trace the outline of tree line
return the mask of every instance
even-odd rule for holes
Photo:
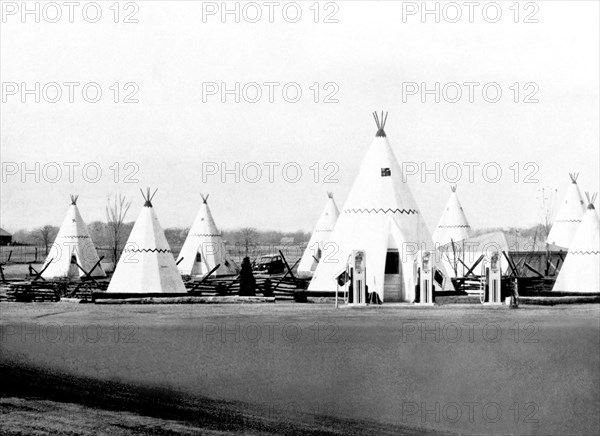
[[[300,230],[295,232],[286,232],[271,230],[262,230],[248,227],[222,231],[223,237],[228,245],[234,245],[243,251],[250,252],[253,246],[262,245],[279,244],[283,238],[292,238],[294,244],[307,244],[311,234]],[[94,221],[87,225],[90,235],[96,246],[110,250],[113,260],[118,258],[123,247],[126,242],[135,222],[124,222],[120,224],[117,238],[115,234],[115,225],[100,221]],[[47,254],[59,230],[57,226],[46,225],[32,230],[21,229],[13,234],[13,245],[33,245],[44,248],[46,254]],[[189,228],[171,227],[164,230],[169,245],[176,251],[182,246],[189,232]]]

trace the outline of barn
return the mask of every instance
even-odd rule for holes
[[[12,242],[12,235],[6,231],[4,229],[0,228],[0,245],[4,246],[5,245],[10,245]]]

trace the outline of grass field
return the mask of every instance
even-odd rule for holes
[[[365,309],[339,309],[317,304],[233,305],[114,306],[0,303],[2,388],[0,433],[48,431],[117,434],[170,434],[204,432],[374,434],[419,434],[424,432],[446,434],[600,434],[600,309],[597,305],[542,308],[530,306],[515,310],[457,306],[428,308],[378,306]]]

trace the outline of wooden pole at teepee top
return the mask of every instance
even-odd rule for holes
[[[156,194],[158,190],[158,188],[156,188],[150,197],[150,200],[149,201],[151,202]],[[148,188],[148,189],[150,193],[150,188]]]
[[[145,201],[144,206],[147,207],[152,207],[152,203],[151,202],[155,195],[158,189],[157,187],[151,195],[150,191],[151,193],[151,188],[147,186],[146,193],[140,188],[140,191]]]
[[[576,184],[578,179],[579,173],[569,173],[569,175],[571,179],[573,184]]]
[[[374,120],[375,118],[376,125],[379,131],[381,129],[380,124],[380,123],[377,112],[374,111],[373,114]]]

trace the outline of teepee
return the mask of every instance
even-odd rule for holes
[[[71,195],[71,204],[69,208],[42,269],[42,278],[74,278],[86,276],[89,272],[91,277],[104,277],[105,274],[100,264],[97,252],[86,225],[81,216],[77,206],[78,196]]]
[[[588,207],[574,236],[570,244],[568,253],[565,261],[559,273],[557,280],[554,285],[553,291],[588,293],[600,293],[600,251],[599,216],[593,204],[596,198],[597,194],[592,195],[594,196],[587,195],[588,203]]]
[[[212,274],[216,276],[232,275],[237,273],[237,268],[234,262],[230,259],[221,234],[216,225],[207,202],[208,196],[201,195],[203,202],[179,255],[177,262],[178,267],[181,274],[197,276],[204,276],[210,272],[219,265],[218,269]]]
[[[569,186],[564,200],[557,214],[547,239],[547,243],[565,248],[569,248],[571,242],[585,212],[585,204],[577,184],[578,173],[569,173],[572,182]]]
[[[400,166],[391,148],[384,130],[387,116],[382,114],[381,119],[374,115],[378,130],[372,144],[368,150],[332,233],[329,242],[336,249],[324,254],[316,269],[308,291],[336,291],[336,277],[345,270],[348,257],[355,250],[364,250],[366,254],[366,282],[369,292],[377,292],[382,302],[399,301],[414,301],[415,297],[414,263],[421,250],[433,250],[433,243],[428,229],[404,177]],[[434,258],[434,264],[439,267],[439,260]]]
[[[467,239],[470,235],[471,229],[460,202],[456,193],[457,185],[451,186],[451,194],[440,220],[433,234],[433,241],[440,246],[451,243],[452,241],[457,242]]]
[[[300,261],[298,268],[298,274],[308,276],[313,273],[322,255],[326,248],[325,245],[328,241],[339,215],[339,211],[333,198],[333,194],[329,191],[328,196],[328,200],[323,211],[320,216],[312,235]]]
[[[151,202],[156,192],[151,195],[149,188],[146,194],[142,192],[145,202],[132,230],[120,258],[108,288],[108,292],[135,293],[185,293],[186,289],[179,273],[172,253]]]

